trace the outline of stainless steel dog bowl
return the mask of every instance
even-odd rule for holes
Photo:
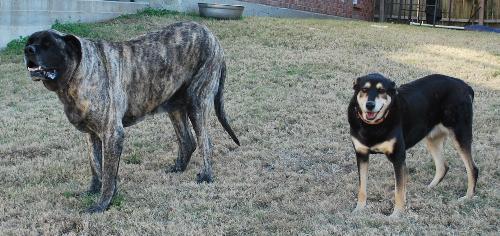
[[[237,5],[216,4],[204,3],[198,3],[199,11],[200,15],[204,17],[211,17],[219,19],[240,19],[242,16],[243,11],[245,6]]]

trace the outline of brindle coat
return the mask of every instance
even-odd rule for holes
[[[198,182],[212,182],[211,158],[212,150],[209,134],[207,128],[207,117],[213,103],[220,122],[235,142],[239,145],[239,141],[226,120],[223,103],[223,88],[226,69],[223,50],[215,36],[204,26],[193,22],[171,24],[160,31],[144,35],[130,41],[120,42],[91,41],[71,35],[63,35],[55,31],[41,31],[30,36],[25,49],[25,59],[33,80],[41,80],[48,89],[56,92],[64,107],[65,112],[70,122],[78,129],[88,134],[88,144],[90,148],[90,162],[93,175],[89,192],[96,193],[102,190],[99,202],[87,211],[94,212],[101,212],[107,209],[117,189],[116,184],[117,173],[124,140],[124,128],[140,121],[145,115],[156,112],[167,111],[172,122],[178,139],[179,147],[178,157],[171,171],[184,171],[198,143],[203,159],[203,166],[198,175]],[[192,123],[197,139],[197,143],[191,133],[188,118]]]

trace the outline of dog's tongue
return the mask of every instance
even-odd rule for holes
[[[375,118],[376,114],[375,112],[366,112],[366,118],[370,120]]]

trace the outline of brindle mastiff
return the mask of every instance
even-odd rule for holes
[[[212,182],[211,158],[212,148],[207,127],[208,115],[213,103],[219,121],[235,142],[239,145],[239,141],[226,120],[223,102],[223,91],[226,68],[223,51],[217,39],[206,27],[193,22],[171,24],[160,31],[141,36],[130,41],[118,42],[91,41],[71,35],[65,35],[53,30],[36,32],[29,37],[25,49],[25,63],[33,81],[42,81],[46,88],[57,93],[69,120],[77,129],[88,134],[88,143],[91,148],[90,160],[92,175],[89,193],[98,193],[102,190],[99,202],[87,210],[91,212],[101,212],[107,209],[117,190],[116,181],[120,157],[122,152],[124,137],[124,127],[130,126],[140,121],[147,114],[164,111],[168,112],[176,133],[179,145],[178,157],[171,171],[184,171],[196,147],[196,143],[191,133],[188,118],[193,126],[203,159],[203,166],[197,177],[198,182]]]

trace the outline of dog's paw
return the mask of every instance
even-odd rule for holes
[[[358,203],[354,210],[353,209],[352,214],[358,214],[362,212],[362,210],[363,212],[366,206],[366,204],[364,205]]]
[[[476,196],[471,196],[465,195],[467,196],[460,197],[458,200],[458,202],[464,202],[473,200],[478,197]]]
[[[209,174],[202,172],[203,173],[198,173],[197,176],[197,183],[202,183],[204,182],[209,183],[213,182],[213,179],[211,174]]]
[[[392,214],[387,217],[391,220],[397,220],[401,218],[404,214],[404,210],[399,209],[395,208],[392,213]]]
[[[168,166],[166,170],[164,171],[167,173],[175,173],[184,172],[186,168],[176,164],[175,164],[173,165],[169,167]]]
[[[434,181],[429,184],[427,186],[428,189],[431,189],[437,186],[437,182],[436,184]]]
[[[86,213],[93,214],[96,213],[102,213],[108,208],[104,206],[103,206],[100,204],[96,204],[88,208],[83,212]]]

